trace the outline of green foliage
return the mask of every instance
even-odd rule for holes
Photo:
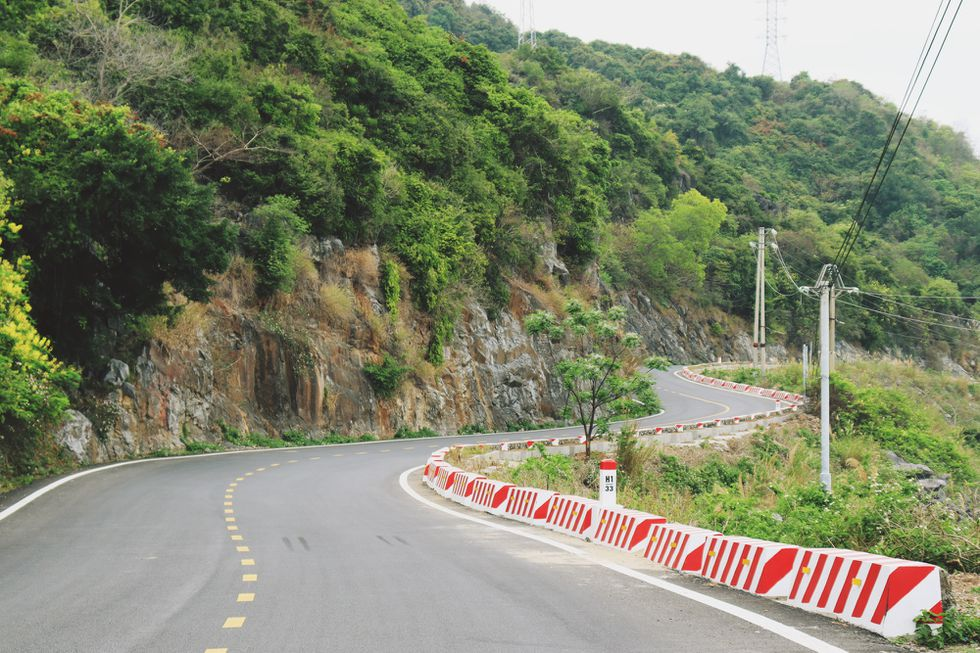
[[[55,426],[69,403],[66,391],[76,387],[80,380],[78,372],[60,363],[53,355],[51,343],[37,332],[32,318],[26,278],[32,262],[25,255],[12,261],[0,249],[0,476],[28,473],[46,430]],[[11,205],[8,193],[11,184],[0,173],[0,244],[9,248],[21,231],[21,226],[6,218]]]
[[[245,234],[245,249],[254,260],[257,274],[256,288],[260,297],[268,297],[277,292],[291,292],[295,279],[295,260],[298,255],[297,238],[308,230],[307,224],[295,213],[299,206],[298,200],[280,195],[276,195],[269,198],[254,210],[251,217],[256,226]]]
[[[400,386],[405,376],[412,368],[402,365],[399,361],[389,354],[385,353],[380,363],[371,363],[364,365],[363,370],[376,394],[380,397],[387,398],[393,396]]]
[[[181,156],[168,146],[160,133],[136,120],[128,109],[89,104],[63,92],[43,93],[28,82],[0,75],[0,157],[15,188],[10,218],[27,226],[10,251],[16,258],[28,254],[33,262],[29,280],[39,330],[53,339],[55,350],[74,361],[88,361],[97,356],[100,342],[114,339],[121,326],[141,316],[160,312],[165,308],[164,281],[193,300],[206,300],[211,281],[207,275],[225,269],[231,239],[227,226],[211,219],[209,189],[195,184]]]
[[[385,306],[392,320],[396,320],[398,315],[398,309],[402,294],[400,272],[398,265],[392,260],[386,258],[381,260],[380,281],[380,286]]]
[[[552,344],[562,343],[564,351],[570,351],[572,356],[559,360],[554,369],[568,397],[568,403],[575,418],[583,427],[586,440],[586,454],[590,454],[592,438],[607,433],[609,420],[614,416],[635,416],[651,414],[660,408],[659,399],[653,389],[653,380],[640,368],[642,343],[637,335],[624,330],[626,311],[617,305],[607,310],[587,309],[577,301],[569,301],[564,310],[568,317],[561,321],[552,313],[541,311],[530,314],[525,320],[525,327],[531,336],[538,336]],[[649,360],[656,365],[660,361]]]
[[[539,455],[525,459],[521,464],[511,470],[510,475],[511,482],[521,485],[527,485],[547,489],[557,489],[571,483],[575,477],[573,460],[566,456],[549,455],[542,445],[538,450]]]
[[[980,616],[969,614],[953,608],[945,611],[942,617],[942,623],[934,634],[930,626],[938,616],[928,611],[924,611],[915,621],[919,624],[915,632],[917,643],[928,648],[936,650],[944,648],[948,645],[965,644],[971,644],[980,645]]]
[[[679,289],[699,290],[704,282],[706,267],[702,257],[727,217],[727,208],[720,201],[707,199],[696,190],[691,190],[675,199],[669,211],[653,209],[641,213],[625,242],[628,249],[621,254],[631,268],[635,276],[643,281],[647,287],[657,289],[662,296],[669,296]]]
[[[416,429],[412,429],[406,425],[398,428],[394,435],[394,439],[415,439],[424,438],[439,437],[438,433],[428,427],[423,427]]]

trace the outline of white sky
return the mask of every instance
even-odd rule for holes
[[[783,79],[787,81],[803,69],[817,80],[850,79],[857,81],[873,93],[897,104],[901,99],[938,4],[936,0],[784,0],[780,3],[779,48]],[[539,32],[553,28],[587,41],[602,40],[673,53],[690,52],[719,70],[733,62],[749,75],[761,74],[765,42],[765,0],[604,0],[595,3],[582,0],[534,0],[535,26]],[[980,150],[980,0],[965,0],[916,114],[947,124],[967,134],[976,153]],[[478,0],[500,11],[520,25],[520,0]]]

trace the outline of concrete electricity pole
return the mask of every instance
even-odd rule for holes
[[[831,354],[835,346],[831,329],[831,309],[838,294],[857,292],[857,288],[843,287],[837,266],[832,263],[823,266],[814,286],[810,288],[800,288],[804,292],[818,294],[820,299],[819,329],[820,341],[820,374],[821,408],[820,420],[821,426],[821,467],[820,480],[826,492],[830,493],[832,489],[830,469],[830,388]]]
[[[750,244],[757,251],[755,306],[753,335],[754,363],[760,370],[761,377],[765,378],[767,370],[765,296],[765,260],[766,238],[767,233],[776,234],[775,230],[764,227],[758,227],[758,241]]]

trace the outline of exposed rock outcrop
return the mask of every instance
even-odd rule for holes
[[[308,252],[316,270],[292,296],[259,308],[249,303],[248,275],[230,273],[220,282],[213,300],[161,338],[152,340],[132,362],[112,361],[104,378],[111,391],[97,401],[99,416],[86,424],[84,415],[72,412],[59,436],[80,460],[94,462],[142,454],[161,449],[180,449],[184,440],[217,440],[222,423],[243,430],[274,434],[293,428],[316,434],[331,432],[389,435],[402,426],[452,432],[468,424],[502,428],[508,424],[551,418],[561,410],[565,398],[550,371],[555,357],[550,345],[532,342],[522,326],[525,313],[544,307],[534,293],[514,288],[510,304],[494,321],[474,298],[466,301],[454,335],[445,350],[445,363],[437,369],[416,359],[414,371],[391,399],[378,399],[362,369],[366,363],[378,361],[383,350],[394,349],[403,356],[423,350],[429,336],[426,317],[415,312],[408,300],[403,301],[396,324],[385,315],[377,283],[378,250],[349,250],[337,239],[314,242]],[[657,307],[641,293],[608,296],[628,309],[629,327],[644,336],[651,352],[665,355],[678,362],[749,358],[752,345],[746,336],[711,329],[711,321],[696,318],[681,307]],[[559,276],[567,272],[556,256],[552,272]],[[332,304],[319,299],[325,292],[335,298]],[[781,349],[773,347],[770,355],[778,358]]]

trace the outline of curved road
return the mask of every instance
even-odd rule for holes
[[[157,460],[105,469],[58,487],[0,521],[0,652],[230,651],[285,652],[332,651],[773,651],[897,651],[878,637],[825,619],[669,572],[644,561],[535,529],[526,530],[582,550],[578,556],[513,532],[462,519],[454,509],[438,510],[414,498],[398,482],[402,472],[423,463],[431,450],[472,436],[249,452]],[[766,410],[772,401],[697,385],[665,372],[656,374],[666,412],[644,426]],[[680,587],[765,616],[830,644],[825,648],[804,646],[715,607],[613,571],[603,562],[621,564]],[[506,434],[475,436],[484,442],[508,438]],[[443,501],[432,492],[417,490],[433,504]],[[414,473],[410,485],[421,488]]]

